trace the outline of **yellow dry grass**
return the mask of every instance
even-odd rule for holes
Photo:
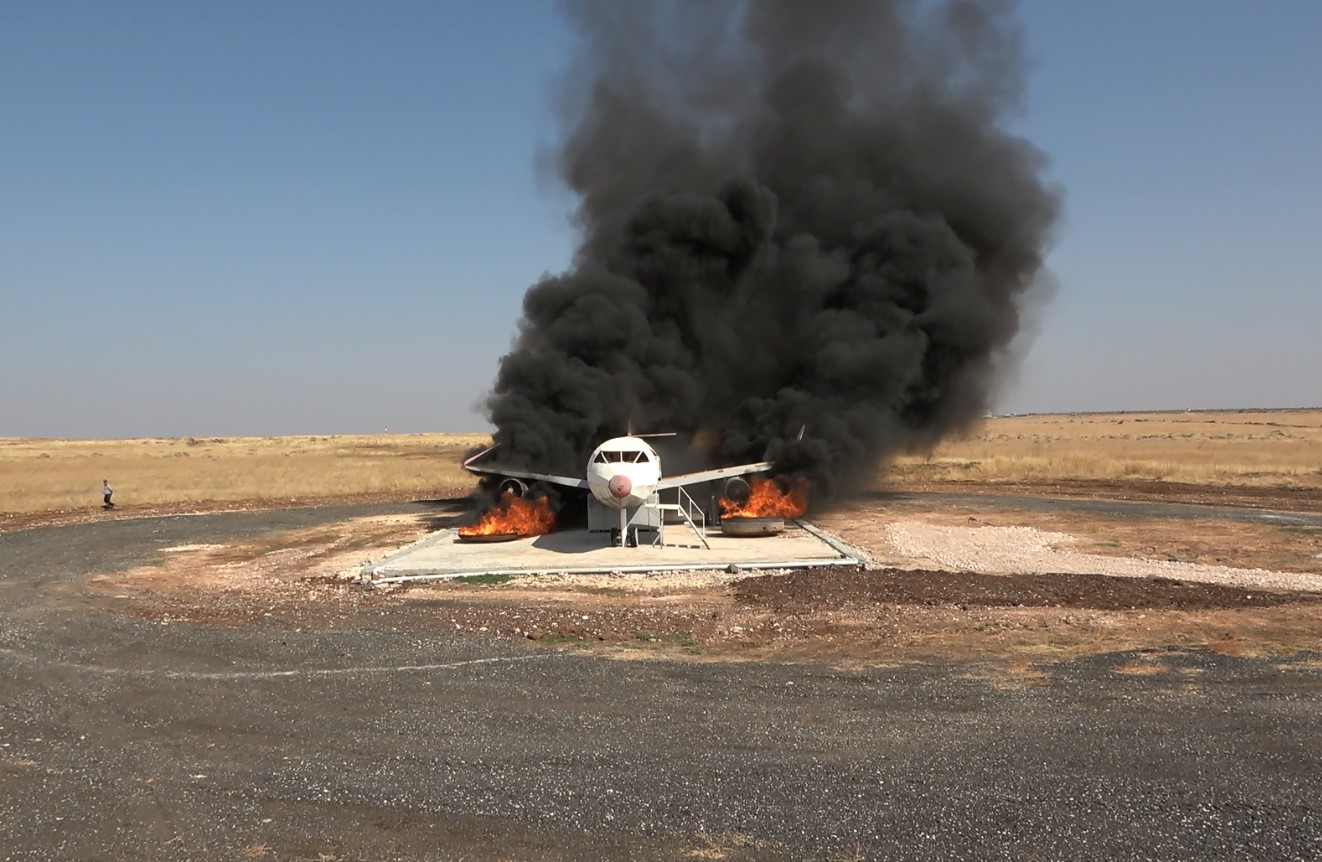
[[[888,472],[893,481],[1037,483],[1065,480],[1163,481],[1215,486],[1322,488],[1322,409],[1262,411],[1244,410],[1150,413],[1064,414],[988,418],[967,438],[947,441],[930,454],[899,457]]]
[[[397,497],[447,495],[473,483],[458,465],[463,452],[490,439],[485,435],[423,434],[260,438],[69,440],[0,438],[0,511],[16,513],[63,511],[88,508],[99,501],[101,479],[109,478],[118,504],[138,506],[257,500],[310,500],[369,495]],[[1037,415],[988,419],[966,439],[947,441],[930,454],[899,457],[888,470],[887,479],[900,482],[1044,483],[1061,480],[1153,480],[1215,486],[1322,488],[1322,409],[1306,410]]]
[[[410,435],[75,440],[0,438],[0,511],[25,513],[80,509],[99,504],[102,479],[108,479],[115,489],[115,503],[130,506],[258,500],[307,500],[368,495],[406,497],[444,494],[472,486],[472,480],[458,465],[463,452],[490,439],[485,435],[422,434]]]

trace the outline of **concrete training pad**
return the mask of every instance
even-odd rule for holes
[[[752,569],[858,564],[862,555],[839,540],[807,524],[787,520],[785,532],[773,536],[746,538],[725,536],[716,528],[708,528],[704,535],[711,548],[701,549],[693,532],[686,525],[668,525],[664,528],[665,546],[611,547],[608,534],[575,530],[493,544],[469,544],[456,541],[455,530],[447,529],[398,551],[371,568],[374,582],[421,578],[445,578],[488,574],[579,573],[718,569],[732,565]]]

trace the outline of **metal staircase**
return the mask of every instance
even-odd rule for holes
[[[705,537],[706,521],[706,513],[682,487],[676,487],[676,500],[672,503],[660,502],[656,505],[663,513],[663,522],[667,519],[664,513],[675,513],[679,519],[689,526],[697,540],[698,545],[678,545],[676,546],[711,548]],[[665,547],[664,533],[665,525],[661,529],[657,531],[655,544]]]

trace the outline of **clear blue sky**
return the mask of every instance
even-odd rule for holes
[[[7,0],[0,13],[0,436],[172,436],[487,430],[477,406],[514,334],[523,292],[542,272],[563,270],[573,250],[569,197],[537,169],[537,155],[554,142],[553,86],[573,47],[553,5],[543,2],[79,2]],[[1025,112],[1013,122],[1051,157],[1050,177],[1066,190],[1066,214],[1048,262],[1059,289],[1040,312],[1018,376],[999,401],[1003,412],[1322,405],[1322,2],[1026,0],[1018,10],[1033,63]]]

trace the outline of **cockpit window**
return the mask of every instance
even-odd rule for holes
[[[644,450],[622,451],[603,451],[598,452],[593,459],[593,463],[601,464],[606,463],[646,463],[650,461],[649,454]]]

